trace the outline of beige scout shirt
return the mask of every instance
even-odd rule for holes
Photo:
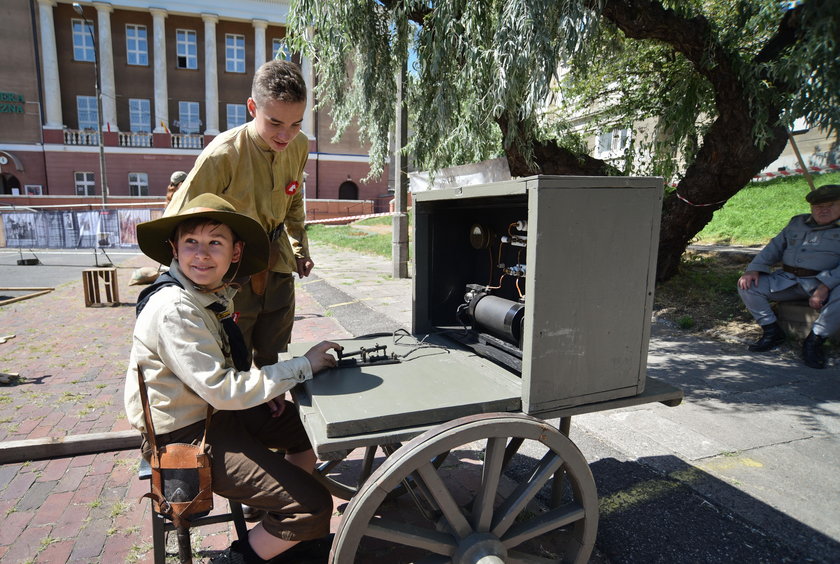
[[[299,383],[312,378],[311,366],[304,356],[247,371],[237,371],[227,357],[227,340],[219,319],[206,306],[216,301],[226,303],[234,292],[228,289],[225,296],[198,292],[180,270],[173,259],[169,272],[184,285],[184,290],[174,285],[164,287],[151,297],[136,321],[124,395],[125,410],[132,426],[144,433],[145,428],[137,374],[139,365],[142,369],[147,387],[155,431],[159,434],[175,431],[205,418],[208,403],[218,410],[243,410],[259,405],[286,392]]]
[[[305,218],[302,189],[303,173],[308,157],[308,139],[304,133],[300,132],[282,152],[273,151],[257,133],[255,125],[252,121],[243,125],[221,133],[200,154],[194,166],[166,209],[164,215],[173,215],[182,209],[184,204],[201,193],[211,192],[221,196],[233,205],[237,211],[254,217],[269,233],[283,223],[287,236],[277,238],[280,258],[272,268],[274,272],[293,273],[297,271],[295,258],[309,257],[307,236],[304,228]]]

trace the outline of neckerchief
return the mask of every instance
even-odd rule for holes
[[[214,313],[219,320],[227,336],[231,351],[231,356],[237,371],[249,370],[251,365],[251,355],[245,343],[243,334],[226,307],[217,301],[205,307]],[[183,289],[183,284],[168,272],[161,273],[155,282],[140,292],[136,307],[136,315],[139,315],[152,295],[166,286],[175,285]]]

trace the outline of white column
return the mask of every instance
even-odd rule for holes
[[[206,135],[219,135],[219,107],[217,73],[216,34],[215,26],[218,22],[218,16],[214,14],[201,13],[201,17],[204,22],[205,74],[205,95]]]
[[[301,56],[301,71],[307,86],[307,91],[306,108],[302,125],[302,130],[308,135],[309,139],[315,139],[317,136],[317,131],[314,130],[315,123],[313,110],[314,106],[314,69],[311,60],[307,57]],[[308,37],[311,37],[313,30],[309,27],[306,32]]]
[[[110,21],[110,14],[113,10],[113,6],[109,3],[99,2],[94,2],[98,18],[98,41],[102,98],[103,118],[103,129],[113,131],[118,131],[113,53],[112,37]]]
[[[56,0],[38,0],[42,62],[44,86],[43,93],[44,99],[45,129],[63,129],[63,123],[57,53],[53,13],[53,9],[56,4]]]
[[[166,10],[159,8],[149,8],[153,18],[153,58],[154,80],[154,114],[153,119],[154,133],[166,133],[169,126],[168,108],[168,92],[167,73],[165,27]]]
[[[266,31],[268,23],[267,20],[257,19],[253,19],[252,23],[255,30],[254,61],[254,67],[255,71],[264,63],[266,62]],[[272,59],[274,54],[272,52]]]

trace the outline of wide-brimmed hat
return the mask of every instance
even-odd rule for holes
[[[183,209],[177,214],[138,224],[136,229],[139,247],[144,254],[162,264],[169,265],[173,257],[172,247],[169,242],[179,224],[186,220],[196,218],[206,218],[227,225],[245,244],[239,266],[233,264],[229,272],[236,271],[238,276],[250,275],[266,269],[269,255],[269,242],[265,231],[258,222],[246,215],[236,212],[233,206],[221,197],[210,193],[197,196],[185,204]]]
[[[833,184],[831,185],[824,185],[810,192],[806,196],[806,201],[810,204],[815,204],[826,203],[840,200],[840,185]]]

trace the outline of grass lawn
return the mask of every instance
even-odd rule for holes
[[[723,208],[715,212],[713,219],[696,237],[696,242],[739,245],[763,245],[784,228],[792,216],[809,212],[809,207],[804,198],[810,189],[804,177],[783,177],[767,181],[753,182],[730,199]],[[816,187],[828,184],[840,184],[840,173],[830,173],[813,177]]]
[[[392,218],[388,216],[360,220],[347,225],[312,224],[307,226],[308,237],[313,240],[343,248],[351,249],[359,252],[375,254],[390,259],[392,250]],[[409,239],[411,239],[411,214],[409,214]]]

